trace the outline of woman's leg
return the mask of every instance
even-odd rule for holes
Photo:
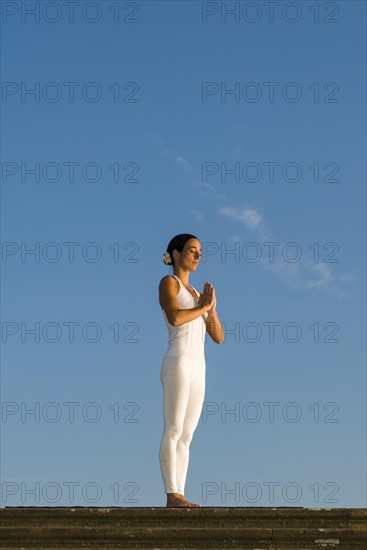
[[[166,493],[178,493],[177,478],[177,443],[183,431],[184,421],[190,390],[190,384],[191,364],[189,358],[180,356],[178,357],[169,356],[164,359],[161,369],[161,380],[163,387],[164,397],[163,401],[164,417],[164,430],[161,442],[159,454],[160,464],[162,476]]]
[[[200,363],[199,361],[193,360],[191,376],[189,396],[185,418],[182,433],[177,443],[177,456],[176,460],[177,474],[177,488],[179,493],[184,495],[184,490],[189,460],[189,447],[195,430],[199,421],[202,410],[205,392],[205,364]]]

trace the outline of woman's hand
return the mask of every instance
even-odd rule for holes
[[[213,291],[213,295],[214,301],[211,307],[208,311],[210,313],[214,312],[216,309],[216,298],[215,291],[214,287],[212,287]]]
[[[199,302],[199,306],[207,308],[204,310],[206,311],[215,310],[216,302],[215,291],[213,285],[212,286],[210,282],[206,282],[204,286],[203,292],[200,296],[200,297],[198,301]]]

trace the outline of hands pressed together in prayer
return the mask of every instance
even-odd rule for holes
[[[200,306],[205,307],[208,314],[215,312],[216,308],[216,299],[215,290],[213,286],[210,282],[206,282],[204,286],[203,292],[200,297],[198,301]]]

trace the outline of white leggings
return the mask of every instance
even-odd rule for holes
[[[179,493],[184,495],[184,490],[189,459],[189,446],[201,414],[205,391],[205,373],[206,367],[204,363],[186,356],[168,356],[163,359],[161,370],[161,381],[163,388],[164,429],[159,452],[160,466],[166,493]]]

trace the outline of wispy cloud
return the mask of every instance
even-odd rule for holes
[[[317,289],[336,293],[338,297],[350,296],[350,293],[340,286],[345,282],[349,283],[354,280],[352,275],[348,274],[337,275],[333,264],[313,261],[311,257],[306,257],[303,249],[300,261],[294,262],[284,259],[281,252],[287,243],[283,242],[276,238],[268,228],[264,218],[257,208],[251,205],[246,205],[242,207],[224,206],[219,207],[218,214],[227,217],[230,221],[241,224],[249,231],[254,233],[260,247],[267,252],[260,257],[259,262],[265,269],[273,273],[289,286],[294,288],[309,289]],[[160,137],[149,132],[158,145],[161,153],[168,157],[192,177],[192,183],[197,186],[206,197],[225,203],[229,201],[228,197],[222,193],[217,191],[216,187],[209,183],[202,181],[201,173],[181,154],[172,148],[168,148]],[[191,209],[190,213],[200,221],[204,220],[204,214],[196,209]],[[231,238],[232,242],[238,242],[243,245],[247,243],[239,234],[232,234]],[[263,243],[276,243],[273,261],[269,260],[269,245]]]
[[[259,225],[261,221],[261,217],[259,213],[253,208],[249,208],[237,209],[230,207],[224,207],[220,209],[220,213],[232,218],[237,221],[243,221],[248,228],[253,229]]]
[[[144,132],[154,139],[160,150],[161,154],[168,157],[171,161],[179,166],[187,173],[191,175],[193,184],[199,187],[199,189],[204,195],[217,200],[227,200],[227,197],[222,193],[218,192],[214,186],[209,183],[201,181],[201,173],[181,154],[175,150],[166,146],[163,140],[157,135],[151,132]],[[197,219],[203,220],[203,216],[201,213],[201,218],[197,217]]]
[[[192,172],[193,171],[193,167],[191,165],[185,158],[180,155],[176,155],[174,159],[174,162],[180,165],[184,168],[184,170],[188,172]]]
[[[167,147],[161,138],[157,134],[149,133],[151,135],[158,145],[161,153],[168,157],[175,163],[182,167],[186,172],[194,174],[195,170],[188,160],[184,158],[184,156],[173,149]]]
[[[201,221],[203,218],[203,216],[200,211],[199,211],[195,209],[191,209],[190,212],[195,216],[197,220]]]
[[[255,207],[247,206],[234,208],[226,206],[219,209],[219,214],[228,218],[234,222],[238,222],[245,226],[247,230],[255,234],[261,253],[258,263],[279,277],[288,285],[295,288],[310,289],[314,288],[337,293],[338,297],[351,296],[348,292],[341,287],[341,283],[353,281],[353,277],[349,274],[337,275],[331,263],[315,262],[309,257],[305,256],[305,251],[300,243],[297,243],[302,253],[299,261],[295,262],[283,257],[282,251],[287,243],[283,242],[275,237],[267,227],[264,218]],[[246,241],[237,234],[232,234],[232,241],[245,245]],[[274,249],[274,258],[270,254],[270,249]]]

